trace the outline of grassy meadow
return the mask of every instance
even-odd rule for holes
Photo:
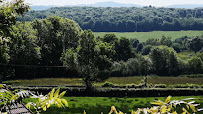
[[[198,36],[203,35],[203,31],[154,31],[152,32],[94,32],[95,36],[98,37],[98,36],[102,37],[106,34],[112,33],[115,34],[118,38],[123,37],[132,38],[136,38],[141,42],[143,42],[150,38],[157,38],[159,39],[163,37],[161,36],[171,37],[173,41],[174,40],[178,38],[180,38],[184,36],[192,37],[193,36]]]
[[[110,112],[111,108],[111,106],[115,106],[117,110],[120,110],[128,114],[130,114],[132,110],[136,110],[139,108],[143,108],[155,106],[150,103],[153,102],[158,99],[164,101],[165,101],[166,97],[156,97],[138,98],[129,98],[123,97],[125,98],[107,97],[63,97],[68,101],[69,107],[67,108],[60,108],[54,107],[54,106],[50,108],[45,112],[41,113],[44,114],[82,114],[84,111],[85,110],[87,114],[101,114],[102,111],[104,114],[108,114]],[[201,105],[197,108],[203,107],[203,96],[185,96],[177,97],[173,96],[171,100],[180,100],[188,98],[197,98],[196,103],[198,103]],[[26,98],[23,102],[26,103],[27,103],[34,100],[32,99]]]
[[[177,53],[176,56],[180,59],[185,60],[189,60],[195,53],[196,52],[184,51],[183,52]]]
[[[61,86],[74,85],[83,85],[83,80],[79,78],[43,78],[41,79],[23,80],[13,80],[5,81],[2,83],[9,84],[10,84],[14,86],[21,85],[27,86],[32,85],[40,86],[47,85],[57,85]],[[153,76],[149,76],[148,79],[148,84],[154,84],[152,85],[159,84],[173,85],[176,84],[187,84],[185,83],[192,84],[196,84],[203,85],[203,78],[198,78],[180,77],[163,77]],[[135,76],[131,77],[111,77],[105,81],[110,82],[111,82],[114,84],[120,85],[135,84],[140,84],[143,77],[141,76]],[[94,84],[99,86],[103,83],[96,83]]]

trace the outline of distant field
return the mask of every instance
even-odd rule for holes
[[[178,58],[179,58],[183,60],[187,60],[191,58],[195,53],[194,52],[186,51],[184,53],[184,51],[180,53],[178,53],[176,54]]]
[[[78,78],[42,78],[42,79],[24,80],[18,80],[4,81],[3,83],[14,85],[25,85],[23,86],[34,85],[38,86],[45,85],[58,85],[62,86],[69,85],[83,85],[83,83],[82,79]],[[203,82],[203,78],[197,78],[179,77],[165,77],[152,76],[148,77],[148,83],[155,84],[164,84],[168,85],[179,84],[185,84],[187,83],[192,84],[196,84],[203,85],[202,82]],[[143,77],[141,76],[135,76],[133,77],[112,77],[106,80],[106,81],[111,82],[115,84],[121,85],[132,84],[140,84]],[[96,83],[96,85],[100,85],[103,83]]]
[[[203,35],[203,31],[154,31],[152,32],[94,32],[94,33],[96,37],[99,36],[103,37],[106,34],[112,33],[116,35],[118,38],[123,37],[132,38],[136,38],[141,42],[143,42],[150,38],[158,38],[160,39],[163,35],[167,37],[171,37],[173,41],[174,40],[177,38],[181,38],[180,37],[186,36],[190,37],[195,36]]]

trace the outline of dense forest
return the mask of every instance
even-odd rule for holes
[[[0,66],[3,73],[4,78],[22,78],[49,77],[57,77],[72,76],[76,77],[88,73],[100,76],[102,78],[106,78],[103,76],[125,76],[146,75],[153,74],[163,76],[173,76],[182,74],[199,73],[203,73],[202,67],[203,55],[203,36],[198,36],[190,38],[186,37],[179,38],[173,41],[168,37],[163,36],[161,39],[149,39],[145,42],[140,42],[136,39],[130,39],[123,37],[119,38],[114,34],[107,34],[103,37],[95,37],[91,30],[82,30],[78,24],[74,21],[69,19],[53,16],[55,17],[49,17],[45,19],[39,19],[29,22],[17,22],[16,24],[9,27],[7,32],[1,32],[7,34],[1,38],[1,57],[0,55],[1,62]],[[192,55],[191,59],[187,60],[183,60],[177,57],[176,53],[190,50],[197,54]],[[93,74],[98,72],[100,74]]]
[[[32,21],[35,19],[43,19],[50,16],[58,16],[67,18],[71,19],[75,21],[80,25],[83,30],[90,29],[95,32],[130,32],[139,31],[137,32],[145,31],[143,32],[150,31],[168,31],[191,30],[203,30],[203,8],[189,9],[167,8],[158,8],[150,6],[148,7],[139,8],[133,7],[127,8],[123,7],[119,8],[103,7],[55,7],[47,10],[37,11],[30,11],[17,19],[20,21]]]

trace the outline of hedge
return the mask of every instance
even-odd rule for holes
[[[194,96],[203,95],[203,89],[198,89],[180,88],[143,88],[138,89],[130,88],[104,88],[98,87],[98,88],[91,91],[85,91],[85,87],[81,87],[65,87],[61,88],[61,91],[67,91],[65,96],[78,96],[83,97],[87,96],[92,97],[166,97],[170,95],[175,96]],[[10,90],[21,89],[34,91],[39,93],[46,94],[51,91],[53,87],[26,87],[21,86],[17,87],[9,87]]]

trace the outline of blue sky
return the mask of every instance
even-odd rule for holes
[[[99,2],[111,1],[115,2],[124,3],[129,3],[141,5],[148,6],[148,5],[157,6],[165,6],[177,4],[203,4],[203,0],[25,0],[26,2],[31,4],[32,5],[57,5],[61,6],[68,5],[87,4],[91,4]]]

